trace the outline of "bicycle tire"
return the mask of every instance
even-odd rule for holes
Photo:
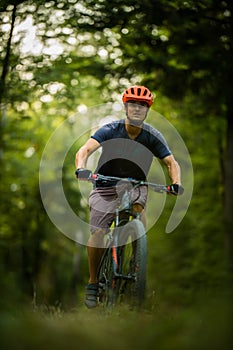
[[[116,282],[114,278],[113,279],[114,273],[113,263],[112,256],[111,247],[107,248],[106,248],[105,252],[102,258],[99,268],[97,276],[99,283],[99,294],[98,292],[99,303],[104,307],[113,307],[116,301],[117,296],[115,286]]]
[[[119,293],[120,301],[131,305],[132,306],[141,306],[143,303],[145,298],[146,286],[147,260],[147,238],[144,227],[141,221],[137,219],[134,219],[124,226],[120,236],[121,245],[118,249],[119,270],[119,274],[126,276],[133,277],[135,278],[124,279],[126,280],[121,280],[121,284],[118,291]]]

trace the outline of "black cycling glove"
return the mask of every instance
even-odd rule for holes
[[[89,170],[84,168],[78,168],[75,172],[76,177],[80,180],[88,180],[90,176],[93,173]]]
[[[168,190],[169,190],[171,194],[176,195],[182,195],[184,193],[184,189],[181,185],[177,184],[170,184],[172,185],[168,186]]]

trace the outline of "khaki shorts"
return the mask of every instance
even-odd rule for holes
[[[122,196],[124,193],[125,185],[120,185],[115,187],[95,188],[90,194],[89,200],[90,214],[90,228],[92,232],[100,228],[108,231],[113,221],[115,215],[115,211],[121,202]],[[130,191],[131,198],[134,204],[140,204],[145,209],[147,198],[147,186],[141,186],[136,188],[132,188]]]

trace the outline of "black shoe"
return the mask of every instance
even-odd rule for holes
[[[89,308],[95,308],[97,306],[98,302],[98,283],[94,284],[87,284],[85,288],[86,292],[85,293],[85,305]]]

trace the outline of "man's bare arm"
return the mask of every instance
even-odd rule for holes
[[[181,176],[180,167],[178,163],[175,159],[173,155],[170,155],[162,159],[163,162],[166,166],[168,170],[168,172],[170,179],[173,184],[177,184],[181,185]]]
[[[100,147],[100,143],[94,139],[92,138],[90,138],[78,151],[76,154],[75,161],[75,163],[76,169],[83,168],[85,168],[89,156],[96,150]]]

